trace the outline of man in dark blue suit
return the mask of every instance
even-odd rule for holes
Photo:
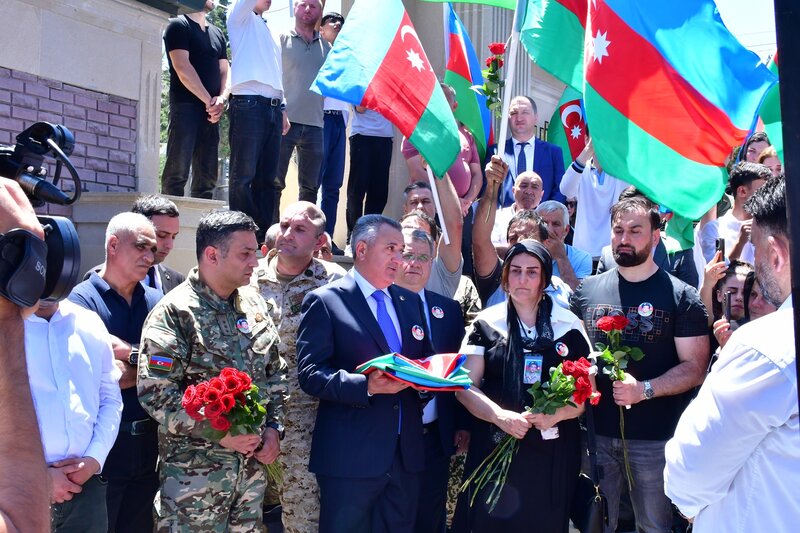
[[[536,138],[535,134],[538,117],[537,107],[534,101],[526,96],[517,96],[512,99],[509,110],[509,129],[512,137],[506,140],[503,158],[509,166],[509,170],[499,195],[500,207],[506,207],[514,204],[513,186],[517,176],[526,171],[536,172],[542,179],[544,193],[541,201],[554,200],[565,203],[566,199],[559,190],[560,181],[565,171],[562,151],[560,147]]]
[[[446,529],[446,509],[450,459],[452,453],[466,453],[469,442],[469,433],[466,429],[468,415],[460,406],[451,392],[436,394],[423,410],[423,427],[425,450],[425,471],[423,475],[416,521],[414,529],[415,533],[443,533]],[[429,234],[421,230],[404,229],[404,240],[403,263],[396,280],[396,284],[418,294],[422,300],[432,343],[436,353],[455,353],[459,351],[465,332],[465,325],[459,302],[425,289],[435,252],[434,242]]]
[[[313,437],[309,467],[317,476],[320,489],[320,532],[413,532],[421,477],[425,461],[423,443],[422,402],[418,393],[379,371],[366,376],[352,372],[359,364],[381,355],[397,351],[413,359],[430,355],[432,350],[420,299],[416,294],[393,284],[402,261],[403,237],[398,223],[382,215],[365,215],[356,222],[351,238],[355,266],[349,275],[310,293],[304,299],[297,343],[299,384],[305,392],[320,399]]]

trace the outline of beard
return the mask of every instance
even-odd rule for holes
[[[613,250],[613,256],[618,266],[625,267],[634,267],[642,264],[647,261],[651,254],[651,249],[646,248],[639,251],[634,250],[630,251],[627,249],[621,252],[619,248]]]
[[[756,261],[755,270],[756,281],[761,291],[763,299],[778,309],[783,303],[780,287],[774,273],[767,264]]]

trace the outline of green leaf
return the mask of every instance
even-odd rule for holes
[[[623,359],[619,361],[617,366],[621,369],[626,369],[628,364],[628,363],[627,359]]]
[[[645,354],[644,353],[641,349],[637,347],[633,347],[630,351],[630,356],[634,361],[638,361],[642,359],[643,358]]]
[[[601,352],[605,351],[606,349],[606,345],[600,342],[596,342],[598,343],[595,343],[595,347],[596,351]]]
[[[616,361],[620,361],[628,355],[623,351],[619,350],[614,352],[613,357]]]

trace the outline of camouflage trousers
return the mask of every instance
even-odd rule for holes
[[[160,506],[157,513],[157,532],[162,533],[213,533],[262,531],[262,506],[267,476],[262,465],[253,458],[248,459],[235,452],[220,452],[202,449],[188,449],[172,455],[160,464]]]
[[[316,533],[319,528],[318,522],[319,512],[319,489],[315,475],[308,470],[308,466],[313,430],[315,423],[317,408],[317,402],[298,403],[286,406],[285,438],[281,445],[282,452],[279,457],[283,473],[283,484],[281,496],[283,525],[286,533]],[[299,396],[294,394],[293,399]]]

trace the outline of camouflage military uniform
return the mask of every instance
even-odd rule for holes
[[[307,293],[345,275],[346,271],[334,263],[313,259],[305,271],[289,281],[282,281],[277,273],[277,250],[271,250],[254,274],[258,290],[269,306],[272,319],[278,327],[279,337],[279,353],[286,359],[289,370],[289,400],[285,407],[285,437],[281,448],[289,453],[279,455],[283,472],[283,487],[279,496],[282,507],[282,522],[287,533],[314,533],[318,532],[319,492],[315,476],[308,471],[308,462],[318,402],[317,398],[308,395],[300,389],[297,374],[296,338],[301,316],[300,310],[303,299]],[[268,489],[267,501],[270,496]]]
[[[249,287],[240,289],[228,300],[223,300],[201,281],[196,267],[185,282],[166,295],[149,315],[143,327],[137,384],[140,403],[159,424],[160,502],[157,530],[161,532],[198,532],[255,531],[261,528],[262,503],[266,480],[264,468],[255,458],[249,458],[204,437],[203,433],[209,426],[208,421],[196,422],[187,415],[180,403],[186,386],[216,377],[223,368],[230,366],[248,373],[259,388],[267,409],[267,422],[283,423],[283,408],[286,397],[286,364],[279,356],[277,332],[263,300]]]
[[[459,284],[453,298],[458,301],[461,306],[466,329],[468,329],[481,309],[481,301],[477,290],[471,278],[467,276],[461,276]]]

